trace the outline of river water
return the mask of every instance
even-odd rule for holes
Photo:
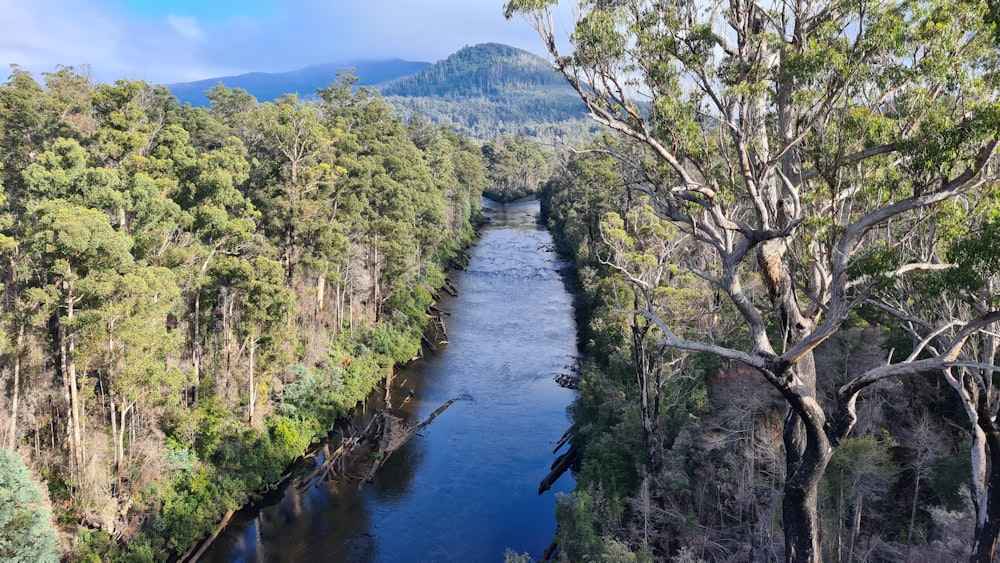
[[[330,481],[304,487],[288,486],[264,501],[262,506],[238,515],[214,543],[203,561],[345,561],[358,562],[503,561],[507,548],[537,558],[552,539],[555,530],[553,493],[569,491],[574,483],[566,473],[547,494],[537,495],[538,485],[554,459],[553,448],[568,426],[566,410],[575,393],[559,386],[553,377],[568,372],[576,361],[576,334],[571,297],[558,271],[567,266],[554,251],[550,234],[537,224],[538,202],[490,205],[491,224],[471,251],[468,270],[451,275],[459,297],[442,300],[450,345],[394,376],[394,403],[412,391],[412,398],[395,413],[416,425],[449,399],[458,399],[429,426],[390,457],[373,481],[359,491],[356,483]]]

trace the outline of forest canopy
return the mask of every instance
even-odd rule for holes
[[[290,95],[262,104],[244,91],[217,87],[208,92],[212,108],[181,107],[165,88],[132,79],[97,85],[69,66],[36,78],[17,67],[0,87],[0,359],[0,439],[46,481],[65,538],[60,555],[75,560],[147,560],[182,554],[217,525],[225,511],[250,502],[396,366],[418,356],[428,309],[449,265],[471,240],[486,179],[482,149],[468,138],[424,121],[407,124],[373,91],[354,86],[349,75],[321,90],[314,103]],[[24,479],[18,468],[1,458],[3,475]],[[41,529],[42,523],[24,522],[26,533]],[[7,544],[16,529],[5,530],[0,546]]]

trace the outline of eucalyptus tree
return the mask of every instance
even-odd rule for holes
[[[1000,114],[992,72],[996,64],[983,18],[986,3],[904,2],[788,2],[763,4],[747,1],[584,0],[572,36],[573,54],[562,53],[550,10],[555,0],[514,0],[507,3],[505,15],[522,14],[537,29],[557,68],[577,91],[596,121],[642,145],[645,151],[634,170],[636,185],[650,195],[658,213],[699,244],[683,264],[730,300],[746,326],[746,346],[686,339],[647,303],[638,310],[660,329],[664,346],[711,354],[758,369],[789,405],[784,434],[786,469],[782,518],[787,561],[820,561],[817,486],[834,452],[848,436],[856,420],[855,405],[860,391],[885,378],[940,371],[955,361],[970,338],[1000,318],[994,307],[959,323],[946,345],[898,359],[856,376],[837,389],[831,406],[820,401],[827,374],[817,373],[812,352],[835,334],[882,281],[942,267],[927,257],[908,253],[906,243],[934,207],[987,184],[983,172],[996,152]]]
[[[0,136],[0,148],[3,152],[5,165],[0,171],[4,184],[8,190],[17,190],[22,186],[21,173],[33,160],[38,149],[46,140],[50,140],[51,122],[45,109],[46,94],[44,88],[33,78],[31,74],[15,65],[7,82],[0,86],[0,119],[4,124]]]
[[[996,237],[1000,235],[1000,191],[995,183],[993,188],[976,197],[963,198],[939,209],[935,229],[925,229],[925,246],[933,246],[931,252],[951,268],[912,279],[899,279],[885,285],[870,301],[911,336],[916,353],[936,354],[953,341],[958,331],[972,319],[981,318],[1000,307],[1000,255],[996,247]],[[1000,341],[996,323],[975,335],[953,363],[943,366],[943,378],[955,392],[969,423],[971,464],[970,493],[976,513],[976,518],[972,541],[972,561],[992,562],[1000,536],[1000,425],[997,418],[997,392],[994,380]]]
[[[130,252],[132,240],[113,229],[106,214],[59,198],[42,204],[35,210],[27,242],[29,250],[37,256],[36,263],[40,269],[36,289],[38,300],[48,306],[57,322],[58,371],[61,375],[67,407],[69,458],[74,471],[78,471],[84,462],[85,449],[83,427],[84,410],[80,393],[81,388],[78,367],[77,346],[80,323],[78,316],[82,306],[100,307],[88,301],[101,294],[101,286],[130,267],[133,261]]]
[[[375,94],[362,88],[350,91],[353,80],[349,77],[320,91],[326,126],[338,132],[335,143],[336,163],[344,174],[336,190],[345,222],[349,227],[351,243],[363,253],[365,281],[355,272],[352,281],[366,287],[368,295],[361,298],[370,304],[369,315],[374,322],[388,309],[389,303],[418,277],[420,262],[426,250],[438,244],[444,233],[444,203],[432,180],[432,174],[422,154],[406,135],[403,125],[390,106]]]
[[[153,167],[169,169],[156,181],[174,183],[170,203],[182,210],[178,220],[181,228],[174,230],[176,241],[163,240],[152,263],[166,265],[171,262],[190,265],[184,273],[181,284],[186,294],[190,313],[190,348],[193,373],[193,399],[197,401],[202,377],[204,336],[202,322],[202,302],[204,288],[212,283],[208,280],[210,268],[218,256],[238,254],[251,244],[257,229],[260,213],[240,189],[250,177],[250,165],[246,148],[239,138],[231,135],[224,137],[215,148],[189,155],[187,151],[168,150],[161,156],[172,164]],[[189,138],[185,129],[174,129],[172,125],[167,131],[173,131],[186,148]],[[170,257],[166,251],[171,246],[184,248],[179,257]],[[137,246],[141,246],[144,237],[135,232]],[[203,115],[203,120],[218,123],[212,116]],[[136,184],[144,176],[136,174]],[[153,155],[160,156],[160,147]],[[150,212],[158,209],[150,206]]]
[[[282,261],[286,266],[288,281],[292,281],[303,251],[303,245],[308,243],[308,237],[302,237],[299,230],[318,218],[310,216],[316,203],[324,200],[333,187],[338,171],[330,163],[331,137],[322,123],[318,107],[301,103],[295,95],[287,95],[271,103],[260,104],[251,115],[261,135],[262,161],[268,176],[263,182],[275,183],[264,187],[260,197],[269,210],[266,220],[276,239],[282,239]]]

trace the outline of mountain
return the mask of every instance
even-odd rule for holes
[[[312,66],[285,73],[254,73],[169,85],[168,89],[181,101],[197,106],[208,106],[204,92],[221,82],[230,88],[242,88],[261,101],[271,101],[287,93],[297,93],[304,97],[313,97],[317,89],[328,86],[344,68],[353,68],[359,85],[375,87],[405,120],[419,113],[434,123],[446,125],[479,139],[490,139],[503,134],[524,134],[550,141],[572,142],[592,135],[596,127],[585,115],[585,108],[576,93],[545,59],[523,50],[502,44],[486,43],[463,48],[445,59],[432,64],[398,59]]]
[[[235,76],[211,78],[198,81],[167,85],[168,89],[183,103],[188,102],[195,106],[206,106],[210,103],[203,93],[221,82],[229,88],[240,88],[246,90],[260,101],[271,101],[287,93],[297,93],[304,97],[313,96],[319,88],[327,87],[345,69],[353,69],[354,74],[358,79],[358,85],[369,86],[385,82],[421,71],[429,67],[431,63],[410,61],[399,59],[363,61],[342,64],[332,63],[311,66],[283,73],[269,73],[255,72]]]
[[[422,114],[435,123],[450,125],[477,138],[489,138],[501,134],[526,134],[532,136],[575,138],[588,135],[594,127],[585,115],[585,109],[577,94],[545,59],[520,49],[500,44],[488,43],[465,47],[447,58],[416,73],[378,85],[379,90],[404,118],[414,114]]]

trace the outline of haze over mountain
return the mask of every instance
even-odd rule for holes
[[[573,89],[553,69],[547,60],[521,49],[496,43],[486,43],[463,48],[445,59],[432,64],[397,59],[393,60],[319,65],[284,73],[254,73],[231,77],[215,78],[167,86],[181,101],[199,105],[209,104],[203,93],[221,82],[231,88],[242,88],[261,101],[270,101],[287,93],[298,93],[303,99],[315,95],[316,90],[328,86],[344,68],[354,68],[358,86],[373,87],[380,91],[405,119],[419,113],[434,123],[446,125],[480,139],[488,139],[504,134],[520,134],[570,142],[590,135],[595,127],[585,116],[584,107]]]
[[[180,83],[167,85],[168,89],[183,103],[190,103],[194,106],[208,106],[209,102],[204,93],[221,82],[228,88],[238,88],[246,90],[260,101],[271,101],[285,94],[296,93],[303,97],[314,96],[319,88],[327,87],[340,73],[353,69],[353,73],[358,79],[358,85],[370,86],[382,83],[426,69],[432,63],[397,59],[388,59],[343,63],[330,63],[310,66],[288,72],[276,73],[256,72],[226,77],[215,77],[192,82]]]

